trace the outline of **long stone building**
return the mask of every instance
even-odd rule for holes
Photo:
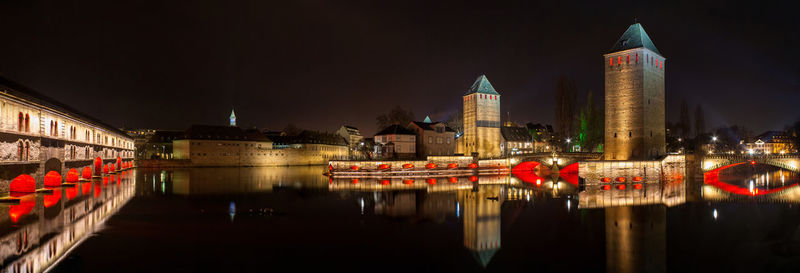
[[[463,137],[459,138],[459,144],[463,146],[459,150],[464,152],[465,156],[476,152],[480,158],[492,158],[501,156],[501,150],[500,145],[501,139],[500,126],[501,128],[500,111],[500,95],[493,87],[488,80],[485,75],[480,75],[472,86],[463,97],[463,121],[464,133]]]
[[[122,131],[50,98],[46,97],[31,89],[0,76],[0,192],[8,192],[10,181],[22,175],[30,175],[36,182],[37,187],[42,187],[45,173],[54,172],[64,176],[69,169],[81,170],[86,167],[91,168],[93,174],[99,175],[102,167],[108,164],[131,160],[134,156],[134,143],[132,138]]]
[[[665,135],[665,87],[664,83],[665,69],[665,59],[653,43],[639,22],[628,27],[628,28],[614,45],[610,53],[604,54],[605,81],[605,160],[645,160],[652,159],[666,154]]]

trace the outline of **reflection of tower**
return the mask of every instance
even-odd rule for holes
[[[475,82],[463,98],[463,114],[464,140],[460,142],[463,146],[462,150],[467,155],[477,152],[481,158],[495,157],[499,157],[501,153],[500,148],[500,95],[489,82],[485,75],[481,75]]]
[[[463,211],[464,231],[464,246],[470,250],[477,261],[484,267],[486,267],[494,255],[501,246],[501,205],[504,199],[501,195],[501,185],[479,185],[476,191],[459,191],[459,198],[464,207]]]
[[[665,248],[666,244],[666,207],[662,205],[653,205],[651,206],[623,207],[614,207],[605,209],[606,246],[607,272],[666,272],[665,262],[666,258]]]
[[[628,28],[614,45],[609,53],[604,55],[605,81],[605,159],[624,160],[641,160],[654,158],[665,154],[665,87],[664,82],[665,72],[664,63],[665,59],[656,48],[640,24],[636,23]]]
[[[230,126],[236,126],[236,118],[233,108],[231,114],[229,118]]]

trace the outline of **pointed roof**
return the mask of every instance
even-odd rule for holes
[[[643,47],[648,49],[658,54],[663,56],[655,46],[643,28],[640,23],[634,23],[628,27],[628,28],[614,45],[611,49],[609,53],[614,52],[635,48]]]
[[[236,118],[234,110],[232,109],[231,115],[230,118]]]
[[[494,248],[496,249],[476,250],[471,251],[473,256],[478,263],[484,268],[486,268],[493,257],[498,250],[498,249]]]
[[[432,122],[429,116],[425,116],[427,117],[422,121],[425,123],[432,123]]]
[[[485,75],[480,75],[466,94],[467,95],[474,93],[479,93],[496,95],[500,95],[493,87],[490,83]]]

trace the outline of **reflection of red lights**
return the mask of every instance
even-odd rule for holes
[[[434,169],[438,167],[437,164],[433,163],[429,163],[425,165],[426,169]]]
[[[620,185],[619,186],[618,184],[617,189],[621,190],[625,190],[626,186],[627,185],[622,184]]]
[[[640,182],[644,179],[642,177],[638,176],[635,177],[634,176],[632,180],[635,182]]]
[[[54,205],[58,204],[62,195],[61,190],[62,189],[54,189],[52,194],[44,196],[44,200],[43,201],[45,208],[48,208]]]
[[[476,176],[471,176],[470,178],[469,176],[469,181],[473,182],[477,182],[478,181],[478,177]]]
[[[352,170],[359,170],[359,167],[354,165],[349,168]]]
[[[109,182],[109,177],[103,177],[103,186],[107,186],[108,182]]]
[[[414,183],[414,180],[412,179],[406,179],[401,183],[405,184],[410,185]]]
[[[609,185],[604,185],[600,187],[602,188],[600,189],[605,190],[610,190],[611,186]]]
[[[390,180],[386,179],[384,179],[379,182],[383,185],[390,185],[391,181],[390,183]]]
[[[602,182],[606,183],[611,182],[611,178],[609,177],[603,177],[602,179],[601,177],[601,182]]]
[[[454,163],[451,163],[447,165],[447,168],[452,169],[458,168],[458,164]]]
[[[79,187],[77,184],[73,186],[66,188],[65,191],[67,199],[68,200],[74,199],[77,195],[79,190],[78,187]]]
[[[329,184],[332,184],[333,182],[333,177],[329,177]]]
[[[642,189],[642,184],[635,184],[633,185],[635,190],[636,188],[637,190]]]
[[[570,164],[559,170],[559,176],[563,179],[568,183],[573,185],[578,186],[579,182],[578,169],[579,171],[579,163],[575,162],[577,163]]]
[[[95,183],[95,190],[94,197],[96,198],[100,196],[101,192],[101,186],[98,182],[96,185]]]
[[[359,179],[352,179],[351,182],[353,184],[358,184],[359,183]]]
[[[23,174],[14,178],[10,184],[10,191],[20,193],[31,193],[35,192],[35,182],[34,178],[27,174]]]
[[[381,170],[391,169],[390,168],[391,166],[387,164],[382,164],[377,167]]]
[[[18,222],[21,217],[28,214],[34,210],[35,204],[35,196],[29,195],[20,200],[20,205],[13,205],[9,206],[9,216],[14,223]]]
[[[526,161],[519,164],[518,164],[512,168],[512,172],[533,172],[537,166],[541,165],[540,164],[539,162],[531,161]]]
[[[712,186],[724,191],[735,194],[742,195],[759,196],[781,191],[794,187],[799,185],[796,183],[791,185],[773,189],[765,190],[754,189],[752,191],[748,188],[733,185],[723,182],[719,178],[719,172],[725,169],[746,163],[737,163],[726,166],[721,167],[708,172],[704,173],[704,183]],[[750,163],[752,164],[756,161],[752,161]]]
[[[477,168],[479,166],[475,163],[470,163],[468,166],[468,168],[473,169]]]
[[[426,182],[431,185],[435,185],[437,183],[437,179],[433,178],[430,178],[426,179]]]
[[[414,167],[414,165],[409,163],[405,163],[407,164],[403,164],[402,167],[402,168],[407,169],[415,168]]]
[[[89,195],[87,194],[91,193],[91,182],[84,182],[82,186],[82,194],[85,195]]]
[[[450,177],[449,180],[450,183],[456,183],[458,182],[458,178],[456,177]]]
[[[621,182],[626,182],[626,178],[624,177],[618,177],[617,176],[616,181]]]
[[[57,172],[55,171],[50,171],[45,175],[44,180],[44,185],[47,187],[56,187],[61,185],[62,176]]]

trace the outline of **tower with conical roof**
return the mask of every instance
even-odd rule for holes
[[[232,108],[232,110],[231,114],[229,118],[230,126],[236,126],[236,118],[234,110]]]
[[[498,157],[501,156],[500,144],[501,140],[500,129],[501,124],[500,115],[500,95],[493,87],[488,80],[485,75],[480,75],[471,87],[463,97],[463,122],[464,134],[459,142],[462,146],[460,150],[466,155],[470,155],[477,152],[480,158]]]
[[[627,29],[604,57],[605,77],[605,144],[604,151],[606,160],[644,160],[651,159],[664,155],[666,151],[665,138],[665,90],[664,79],[665,71],[664,58],[639,23],[634,23]]]

